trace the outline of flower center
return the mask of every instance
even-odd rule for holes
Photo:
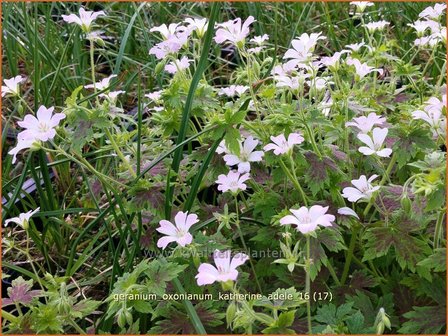
[[[311,224],[312,222],[312,220],[310,216],[306,216],[302,217],[299,219],[302,224]]]
[[[50,127],[48,126],[49,125],[43,122],[40,122],[38,126],[39,131],[44,132],[45,132],[49,131]]]
[[[238,181],[231,181],[229,184],[230,187],[238,187]]]

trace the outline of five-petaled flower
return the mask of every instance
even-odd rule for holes
[[[222,174],[218,176],[218,178],[216,182],[218,185],[217,189],[220,191],[225,192],[229,191],[234,194],[238,193],[241,189],[242,191],[246,190],[247,186],[244,182],[250,179],[249,174],[247,173],[241,174],[238,172],[229,171],[227,175]]]
[[[361,80],[363,78],[368,74],[369,74],[373,72],[378,72],[380,75],[383,74],[383,70],[369,66],[367,63],[362,63],[357,59],[349,58],[346,60],[346,64],[355,66],[356,75],[357,74]]]
[[[10,95],[15,96],[19,95],[19,84],[23,83],[24,82],[26,78],[19,75],[9,79],[5,79],[4,82],[5,85],[1,87],[1,94],[3,98],[6,95]]]
[[[384,141],[388,133],[388,129],[384,128],[382,129],[377,127],[373,129],[372,136],[365,134],[358,134],[357,136],[360,141],[367,145],[367,147],[361,146],[358,150],[365,155],[370,155],[375,154],[381,157],[389,157],[393,150],[389,148],[384,148],[382,149]]]
[[[237,267],[243,265],[249,258],[246,254],[242,253],[238,253],[232,257],[230,250],[224,251],[215,250],[213,256],[216,267],[211,264],[207,263],[202,263],[198,269],[198,273],[195,278],[197,279],[197,284],[200,286],[211,284],[215,282],[221,282],[234,281],[237,279],[238,275]]]
[[[34,210],[31,210],[25,213],[21,213],[18,217],[11,218],[6,220],[5,222],[5,226],[12,222],[17,224],[23,228],[23,229],[27,230],[29,226],[29,221],[32,216],[40,210],[40,207],[39,207]]]
[[[190,66],[190,62],[192,62],[193,61],[187,58],[189,57],[184,56],[179,60],[174,60],[174,61],[167,64],[164,69],[169,73],[172,74],[174,74],[179,71],[181,72],[186,69]]]
[[[354,118],[353,121],[348,122],[344,125],[348,126],[352,126],[355,127],[359,129],[360,133],[369,133],[375,125],[377,125],[382,126],[386,120],[386,118],[379,116],[376,113],[372,112],[366,117],[367,116],[362,116]]]
[[[343,189],[342,197],[347,198],[350,202],[356,202],[361,199],[370,200],[374,192],[380,189],[380,186],[372,186],[371,182],[379,176],[375,174],[368,178],[365,175],[361,175],[359,179],[355,179],[351,181],[352,185],[356,188],[351,187],[347,187]]]
[[[74,14],[66,15],[62,15],[63,20],[67,22],[68,23],[74,23],[79,25],[83,31],[87,33],[90,32],[92,25],[93,21],[99,17],[100,16],[104,16],[106,15],[104,11],[92,12],[94,11],[87,11],[83,8],[80,8],[79,11],[79,16],[78,16]]]
[[[249,33],[249,27],[255,20],[253,16],[249,16],[242,24],[242,18],[238,18],[234,20],[230,20],[223,23],[217,24],[218,29],[216,31],[214,39],[216,43],[222,44],[227,41],[234,45],[239,47],[243,45],[245,41],[245,39]]]
[[[249,88],[248,86],[236,85],[232,85],[228,86],[230,87],[222,88],[218,91],[218,95],[222,96],[223,95],[224,95],[228,97],[240,96],[244,94]]]
[[[174,224],[167,220],[163,220],[159,221],[160,227],[155,230],[167,236],[158,239],[157,246],[160,248],[165,249],[170,242],[176,242],[183,247],[191,243],[193,239],[192,235],[188,232],[192,225],[198,222],[198,216],[195,214],[188,214],[188,212],[179,211],[174,218],[175,224]]]
[[[332,226],[332,222],[335,220],[335,216],[327,213],[329,207],[324,207],[317,205],[312,205],[309,209],[304,206],[297,210],[295,209],[290,209],[290,212],[294,215],[288,215],[280,219],[280,225],[296,225],[296,229],[303,234],[306,234],[314,231],[320,226],[329,227],[327,226]]]
[[[306,63],[311,60],[312,53],[314,50],[318,40],[326,39],[326,36],[321,36],[321,32],[315,33],[310,34],[304,33],[299,37],[291,41],[292,48],[287,50],[283,58],[286,59],[290,59],[289,63],[296,66],[302,63]]]
[[[246,173],[250,172],[251,167],[249,162],[257,162],[261,161],[264,154],[264,151],[254,151],[255,147],[258,145],[259,141],[255,139],[251,136],[248,136],[242,145],[240,142],[240,154],[238,155],[233,154],[229,153],[224,156],[224,159],[227,165],[230,166],[238,165],[238,173]]]
[[[273,150],[275,155],[280,155],[288,153],[292,151],[294,145],[302,143],[304,140],[303,136],[299,133],[290,133],[287,140],[286,139],[284,133],[277,136],[271,136],[270,139],[274,142],[264,146],[264,150],[267,151]]]

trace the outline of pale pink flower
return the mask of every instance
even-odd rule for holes
[[[169,73],[171,74],[175,74],[176,72],[185,70],[186,69],[190,66],[190,62],[192,62],[193,61],[187,58],[189,57],[183,56],[180,60],[176,60],[167,64],[164,69]]]
[[[371,22],[364,25],[367,30],[372,33],[378,30],[379,31],[380,31],[384,30],[386,26],[390,24],[390,22],[384,20],[380,20],[382,21]]]
[[[446,9],[446,4],[436,3],[433,8],[430,6],[424,9],[419,15],[420,18],[426,18],[430,19],[437,20],[439,19],[441,15],[443,15]]]
[[[12,163],[14,164],[16,162],[17,158],[17,154],[22,150],[31,148],[37,144],[38,142],[37,140],[31,139],[33,140],[28,140],[18,139],[18,141],[16,147],[15,147],[8,152],[9,155],[13,155]]]
[[[161,99],[163,90],[158,90],[160,91],[156,91],[146,94],[145,93],[145,98],[146,97],[153,101],[159,101]]]
[[[357,118],[352,119],[353,121],[348,122],[344,125],[348,127],[351,126],[358,128],[360,132],[365,134],[370,132],[375,125],[377,125],[381,126],[386,122],[386,118],[379,116],[376,113],[372,112],[366,117],[366,116],[355,117]]]
[[[225,95],[229,97],[240,96],[246,92],[249,88],[248,86],[236,85],[230,85],[230,86],[226,88],[222,88],[218,91],[218,95]]]
[[[180,39],[176,37],[171,37],[171,38],[165,41],[160,42],[150,49],[149,54],[151,55],[155,55],[157,59],[164,59],[167,55],[171,54],[176,53],[180,50],[185,43],[186,41],[184,38]]]
[[[346,64],[351,65],[355,67],[356,73],[359,77],[360,79],[364,78],[367,74],[374,72],[379,72],[377,73],[383,74],[383,70],[369,66],[368,65],[367,63],[362,63],[357,59],[351,58],[346,59]]]
[[[159,239],[157,243],[157,247],[164,249],[166,248],[168,244],[175,241],[178,244],[183,247],[191,243],[193,239],[192,235],[188,232],[192,225],[199,222],[198,216],[195,214],[188,214],[188,212],[179,211],[174,218],[175,224],[174,224],[167,220],[163,220],[159,221],[160,227],[155,230],[167,236]]]
[[[110,86],[110,81],[114,78],[118,76],[113,74],[108,77],[105,78],[94,84],[89,84],[84,86],[84,88],[88,89],[92,89],[95,88],[100,91],[106,89]]]
[[[349,44],[344,47],[351,49],[350,50],[354,52],[358,52],[359,51],[361,47],[365,46],[365,44],[363,40],[362,42],[353,44]]]
[[[443,109],[446,105],[446,95],[443,95],[441,102],[437,97],[432,97],[427,101],[425,102],[425,106],[423,110],[419,110],[412,112],[413,119],[418,120],[422,120],[428,123],[433,131],[433,135],[435,136],[442,131],[445,125],[445,119],[443,115]]]
[[[302,143],[304,140],[303,136],[299,133],[292,133],[288,135],[288,140],[286,140],[285,135],[281,134],[277,136],[271,136],[270,138],[273,143],[267,145],[263,147],[265,151],[273,150],[275,155],[280,155],[290,153],[295,145]]]
[[[196,33],[199,38],[203,37],[207,29],[208,22],[206,18],[188,18],[184,20],[186,21],[184,22],[189,23],[188,29],[192,30],[197,32]]]
[[[338,214],[346,216],[352,216],[358,219],[360,219],[358,215],[355,211],[350,208],[347,207],[343,207],[337,210]]]
[[[249,16],[243,24],[241,18],[239,18],[225,22],[226,23],[217,24],[218,29],[216,30],[214,40],[215,38],[215,42],[220,44],[227,41],[235,45],[239,45],[244,42],[246,38],[249,33],[249,27],[252,23],[256,21],[253,16]]]
[[[261,36],[256,36],[249,41],[252,42],[253,42],[259,46],[261,46],[265,41],[269,40],[269,35],[267,34],[265,34]]]
[[[271,72],[272,75],[276,76],[288,76],[292,74],[297,68],[294,64],[287,62],[287,63],[275,66]]]
[[[291,64],[297,65],[300,63],[308,62],[310,59],[314,50],[318,40],[326,39],[326,36],[321,36],[321,32],[317,33],[313,33],[309,35],[306,33],[303,34],[297,39],[292,40],[291,44],[292,48],[287,50],[283,58],[286,59],[290,59]]]
[[[27,211],[29,212],[19,214],[19,215],[20,216],[9,219],[8,218],[5,222],[5,227],[11,222],[18,224],[20,226],[26,230],[28,229],[29,225],[29,221],[32,216],[36,213],[40,211],[40,207],[36,208],[38,209]]]
[[[347,53],[350,51],[343,50],[343,51],[334,53],[333,56],[327,57],[323,57],[319,60],[321,64],[331,68],[337,69],[339,66],[341,56],[345,53]]]
[[[251,135],[245,139],[243,144],[240,143],[240,155],[228,154],[224,155],[224,160],[228,166],[238,165],[238,173],[249,173],[251,168],[250,163],[253,162],[257,162],[262,161],[262,158],[265,152],[261,151],[254,151],[255,147],[258,145],[259,141],[254,139]]]
[[[246,50],[250,53],[257,54],[261,52],[264,48],[263,46],[257,46],[259,47],[249,48]]]
[[[356,8],[356,13],[363,13],[367,7],[375,6],[373,2],[363,1],[354,1],[349,3],[351,4],[349,5],[354,5]]]
[[[357,150],[365,155],[370,155],[375,154],[381,157],[389,157],[392,152],[391,148],[384,148],[382,149],[384,141],[388,133],[387,127],[382,129],[377,127],[373,129],[373,133],[372,136],[365,134],[358,134],[357,136],[360,141],[367,145],[367,147],[363,146]]]
[[[329,207],[324,207],[317,205],[315,205],[308,209],[308,208],[304,206],[297,210],[295,209],[290,209],[290,212],[294,215],[288,215],[280,219],[280,225],[296,225],[296,229],[303,234],[306,234],[316,230],[320,226],[329,227],[327,226],[332,226],[332,222],[336,219],[333,215],[327,213]]]
[[[238,172],[229,171],[227,175],[222,174],[218,176],[218,178],[216,182],[218,185],[217,189],[220,191],[225,192],[229,191],[234,194],[238,193],[241,189],[242,191],[246,190],[247,186],[244,182],[250,179],[249,175],[248,173],[242,174]]]
[[[243,253],[238,253],[232,259],[230,250],[222,252],[216,249],[213,256],[216,267],[208,263],[202,263],[198,269],[198,273],[195,277],[197,280],[197,284],[200,286],[211,284],[215,282],[220,282],[235,281],[238,276],[238,272],[236,268],[244,264],[249,258],[248,256]]]
[[[18,134],[18,139],[23,140],[34,140],[47,141],[54,138],[56,134],[55,127],[57,127],[60,121],[66,117],[64,113],[57,113],[53,115],[54,107],[47,108],[43,105],[39,107],[39,108],[36,114],[37,118],[29,114],[24,117],[23,121],[19,121],[18,125],[26,129]]]
[[[429,29],[434,21],[426,21],[418,20],[411,24],[406,24],[409,26],[415,29],[417,36],[423,36],[426,30]]]
[[[377,175],[372,175],[368,180],[365,175],[361,175],[359,179],[355,179],[351,181],[352,185],[356,188],[351,187],[347,187],[343,189],[342,197],[346,198],[351,202],[356,202],[361,199],[370,200],[374,192],[380,189],[380,186],[372,186],[371,182],[379,176]]]
[[[5,85],[1,87],[1,93],[2,97],[3,97],[8,94],[14,96],[19,95],[19,84],[23,83],[26,79],[26,78],[19,75],[17,76],[9,79],[5,79],[4,82]]]
[[[167,40],[176,35],[176,33],[185,31],[187,27],[181,26],[180,27],[180,23],[173,23],[168,26],[165,24],[151,28],[149,32],[159,32],[162,36],[164,40]]]
[[[106,15],[104,11],[95,12],[91,11],[87,11],[83,8],[80,8],[79,11],[79,16],[78,16],[74,14],[66,15],[62,15],[63,20],[67,22],[68,23],[74,23],[80,26],[84,32],[89,32],[91,28],[93,21],[97,19],[100,16],[104,16]]]
[[[320,91],[327,88],[330,84],[333,84],[333,82],[329,80],[331,78],[329,77],[316,77],[306,82],[308,86],[317,90]]]
[[[118,90],[116,91],[111,91],[106,93],[102,93],[98,96],[108,99],[110,102],[114,103],[117,99],[120,94],[124,94],[126,92],[122,90]]]
[[[224,154],[230,153],[230,152],[226,146],[225,141],[226,140],[222,140],[218,146],[216,150],[216,153],[221,154],[226,153]]]

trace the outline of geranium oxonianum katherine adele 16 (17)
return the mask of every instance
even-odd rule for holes
[[[5,228],[10,222],[15,223],[22,227],[23,229],[27,230],[29,226],[29,221],[32,216],[36,213],[40,211],[40,207],[39,207],[34,210],[31,210],[25,213],[21,213],[18,217],[15,217],[5,220]]]
[[[358,134],[357,137],[360,141],[368,146],[361,146],[358,150],[365,155],[370,155],[375,154],[381,157],[388,157],[392,154],[392,149],[388,148],[382,148],[385,139],[388,133],[387,127],[382,129],[377,127],[373,129],[372,136],[365,134]]]
[[[1,96],[3,97],[7,95],[10,95],[15,96],[19,95],[19,84],[23,83],[25,81],[25,77],[19,75],[9,79],[5,79],[4,82],[5,85],[1,87]]]
[[[160,227],[156,229],[159,232],[166,235],[158,240],[157,245],[160,248],[165,249],[170,242],[176,242],[183,247],[191,243],[193,239],[192,235],[188,232],[192,225],[199,222],[197,214],[188,214],[188,212],[179,211],[174,218],[175,224],[174,224],[169,221],[164,220],[159,221]]]
[[[247,186],[244,182],[250,179],[249,173],[241,174],[238,172],[229,171],[227,175],[222,174],[218,176],[216,183],[218,184],[218,190],[224,192],[230,191],[233,194],[237,194],[241,189],[242,191],[246,190]]]
[[[335,216],[327,213],[329,207],[324,207],[317,205],[315,205],[308,208],[304,206],[297,210],[295,209],[290,209],[290,212],[294,215],[288,215],[280,219],[280,225],[296,225],[296,229],[303,234],[307,234],[316,230],[320,226],[329,227],[327,226],[332,226],[332,222],[335,220]]]
[[[299,133],[290,133],[287,140],[286,139],[284,133],[277,136],[271,136],[270,138],[273,143],[267,144],[269,145],[264,146],[264,150],[267,151],[273,150],[274,154],[278,156],[279,155],[291,153],[292,149],[293,149],[294,145],[302,143],[304,140],[303,136]]]
[[[231,250],[223,251],[215,250],[213,254],[214,260],[216,267],[208,263],[202,263],[198,269],[198,273],[195,277],[197,280],[197,284],[201,286],[214,283],[215,282],[221,282],[234,281],[237,279],[238,275],[237,267],[245,263],[249,258],[246,254],[242,253],[238,253],[232,258]]]

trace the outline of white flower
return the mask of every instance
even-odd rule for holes
[[[365,175],[361,175],[359,179],[355,179],[350,182],[355,186],[355,188],[351,187],[347,187],[343,189],[342,197],[346,198],[351,202],[356,202],[361,199],[370,200],[374,192],[380,189],[380,186],[372,186],[371,182],[379,176],[377,175],[372,175],[368,180]]]
[[[249,88],[248,86],[236,85],[232,85],[226,88],[222,88],[218,91],[218,95],[225,95],[229,97],[240,96],[246,92]]]
[[[19,95],[19,84],[23,83],[26,79],[26,78],[19,75],[17,76],[9,79],[5,79],[4,82],[5,85],[1,87],[1,96],[3,97],[8,94],[14,96]]]
[[[439,19],[441,15],[443,15],[446,9],[446,4],[442,4],[438,3],[432,7],[430,6],[424,9],[419,15],[420,18],[427,18],[435,20]]]
[[[230,166],[238,165],[238,173],[246,173],[250,172],[250,167],[251,169],[250,162],[257,162],[262,161],[262,158],[265,152],[261,151],[254,151],[255,147],[258,145],[259,141],[254,139],[251,135],[245,139],[243,144],[240,143],[240,154],[238,155],[233,154],[229,153],[224,156],[224,160],[227,165]]]
[[[238,274],[237,267],[245,263],[249,258],[248,256],[243,253],[238,253],[232,259],[230,250],[222,252],[215,250],[214,255],[214,262],[216,267],[208,263],[202,263],[198,269],[198,273],[195,277],[197,280],[197,284],[201,286],[214,283],[215,282],[219,282],[236,281]]]
[[[292,48],[287,50],[283,58],[286,59],[290,59],[291,64],[296,65],[310,61],[310,59],[314,50],[318,40],[326,39],[326,36],[321,36],[322,32],[317,33],[313,33],[309,35],[306,33],[303,34],[297,39],[292,40],[291,44]]]
[[[39,207],[33,211],[31,210],[25,213],[22,213],[17,217],[12,218],[5,221],[5,226],[6,226],[11,222],[18,224],[20,226],[26,230],[28,229],[29,225],[29,220],[33,215],[39,211],[40,211],[40,207]]]
[[[15,147],[8,152],[9,155],[13,155],[12,163],[14,164],[16,162],[17,158],[17,154],[22,150],[37,147],[38,149],[39,141],[37,140],[33,140],[35,139],[28,140],[18,139],[18,141],[16,147]]]
[[[271,72],[272,75],[276,76],[288,76],[292,74],[297,68],[294,64],[287,62],[287,63],[279,65],[276,65]]]
[[[228,21],[217,25],[218,28],[215,33],[215,42],[220,44],[227,41],[235,45],[241,45],[241,43],[244,43],[245,39],[249,33],[249,27],[252,23],[256,21],[253,16],[249,16],[243,24],[241,18],[236,18],[238,19]]]
[[[307,83],[309,87],[314,88],[319,91],[320,91],[326,88],[331,84],[333,84],[333,82],[328,79],[331,77],[317,77],[305,82]]]
[[[171,54],[176,53],[182,48],[182,46],[186,44],[188,40],[189,32],[185,30],[185,32],[170,36],[168,39],[161,42],[152,47],[149,52],[150,55],[155,55],[157,59],[164,59],[167,55]]]
[[[356,12],[359,13],[363,13],[367,7],[375,6],[373,2],[363,1],[354,1],[349,4],[352,5],[356,6]]]
[[[256,47],[247,49],[248,52],[250,53],[257,54],[261,52],[264,48],[263,46],[258,46],[260,47]]]
[[[84,88],[88,89],[95,88],[100,91],[105,89],[109,87],[110,85],[110,81],[114,78],[118,76],[113,74],[108,77],[105,78],[94,84],[89,84],[84,86]]]
[[[360,141],[367,145],[367,147],[363,146],[357,150],[365,155],[370,155],[375,154],[381,157],[389,157],[392,152],[391,148],[386,148],[382,149],[383,143],[388,133],[388,129],[386,128],[380,129],[382,128],[374,128],[372,137],[366,134],[358,134],[357,137]]]
[[[159,32],[165,40],[167,40],[176,35],[176,33],[180,32],[184,32],[187,28],[183,26],[180,26],[180,23],[173,23],[168,26],[165,24],[151,28],[149,32]]]
[[[384,30],[386,26],[390,24],[390,22],[382,20],[380,21],[372,22],[365,24],[365,29],[366,27],[368,31],[372,33],[378,30],[380,31]]]
[[[323,57],[319,60],[321,64],[331,68],[336,69],[338,68],[340,59],[341,57],[344,53],[348,53],[350,51],[343,50],[343,51],[334,53],[333,56],[327,57]]]
[[[344,125],[347,126],[351,126],[355,127],[359,129],[360,133],[369,133],[375,125],[383,125],[383,124],[386,120],[386,118],[379,116],[376,113],[372,112],[366,117],[367,116],[362,116],[354,118],[353,121],[348,122]]]
[[[261,36],[256,36],[249,41],[253,42],[259,46],[263,45],[264,41],[265,41],[269,39],[269,35],[267,34],[265,34]]]
[[[175,225],[169,221],[165,220],[159,221],[160,227],[155,230],[167,236],[163,237],[158,240],[157,245],[160,248],[165,249],[170,242],[176,242],[183,247],[191,243],[193,239],[192,235],[188,232],[192,225],[199,222],[197,214],[188,214],[188,212],[184,212],[180,211],[176,215],[174,219]]]
[[[420,36],[424,35],[425,31],[433,25],[428,22],[435,22],[433,21],[424,21],[418,20],[413,23],[407,25],[415,29],[418,36]]]
[[[365,44],[363,40],[362,42],[353,44],[349,44],[344,47],[351,49],[353,52],[357,52],[359,51],[361,47],[365,46]]]
[[[216,183],[220,185],[217,187],[219,191],[225,192],[229,191],[234,194],[238,193],[238,191],[242,190],[246,190],[247,186],[244,182],[251,178],[248,173],[242,174],[235,172],[231,171],[226,175],[222,174],[218,176]]]
[[[317,205],[315,205],[310,208],[302,207],[298,210],[290,209],[290,212],[294,215],[288,215],[280,219],[280,225],[297,225],[296,229],[303,234],[306,234],[316,230],[320,226],[329,227],[327,226],[332,226],[332,222],[336,219],[332,214],[326,214],[329,207],[324,207]]]
[[[370,66],[369,67],[367,63],[362,63],[357,59],[349,58],[346,60],[346,64],[355,66],[356,73],[359,77],[360,79],[364,78],[367,74],[374,72],[379,72],[377,73],[383,74],[383,70],[382,69],[374,68]]]
[[[356,212],[350,208],[346,207],[343,207],[337,210],[338,214],[348,216],[352,216],[358,218],[356,219],[360,219]]]
[[[66,117],[64,113],[57,113],[53,115],[54,107],[47,108],[43,105],[39,107],[39,108],[36,114],[37,118],[29,114],[24,117],[23,121],[19,121],[18,125],[26,129],[17,134],[18,139],[25,140],[34,140],[47,141],[53,139],[56,134],[56,132],[54,128],[58,126],[59,122]]]
[[[68,23],[74,23],[80,26],[84,32],[88,33],[91,29],[92,24],[94,20],[96,20],[97,17],[106,15],[104,11],[95,12],[91,11],[87,11],[83,8],[80,8],[79,11],[79,16],[78,16],[74,14],[66,15],[62,15],[63,20],[67,22]]]
[[[176,60],[167,64],[164,69],[169,73],[174,74],[178,71],[182,71],[186,69],[190,66],[190,62],[192,62],[193,61],[187,58],[189,57],[183,56],[180,60]]]
[[[146,94],[145,93],[145,98],[146,97],[153,101],[159,101],[161,99],[163,90],[158,90],[160,91],[156,91]]]
[[[277,136],[271,136],[270,139],[274,142],[263,147],[265,151],[273,150],[275,155],[280,155],[288,153],[292,151],[294,145],[302,143],[304,139],[300,133],[292,133],[288,135],[288,140],[286,140],[285,135],[281,134]]]
[[[333,101],[331,96],[330,91],[326,91],[325,95],[322,101],[318,106],[321,110],[322,108],[322,113],[326,116],[328,116],[331,110],[331,108],[333,105]]]
[[[218,146],[216,150],[216,153],[221,154],[226,153],[224,154],[230,153],[228,149],[225,144],[225,140],[222,140]]]
[[[425,106],[423,110],[417,110],[411,113],[414,120],[422,120],[428,123],[433,131],[433,135],[435,136],[439,133],[443,133],[443,129],[445,125],[446,120],[443,115],[443,109],[446,105],[446,95],[443,95],[441,102],[437,97],[432,97],[427,101],[425,102]]]
[[[203,37],[207,29],[208,22],[206,18],[188,18],[184,20],[186,21],[184,22],[189,23],[188,29],[189,28],[190,30],[194,30],[199,38]]]

